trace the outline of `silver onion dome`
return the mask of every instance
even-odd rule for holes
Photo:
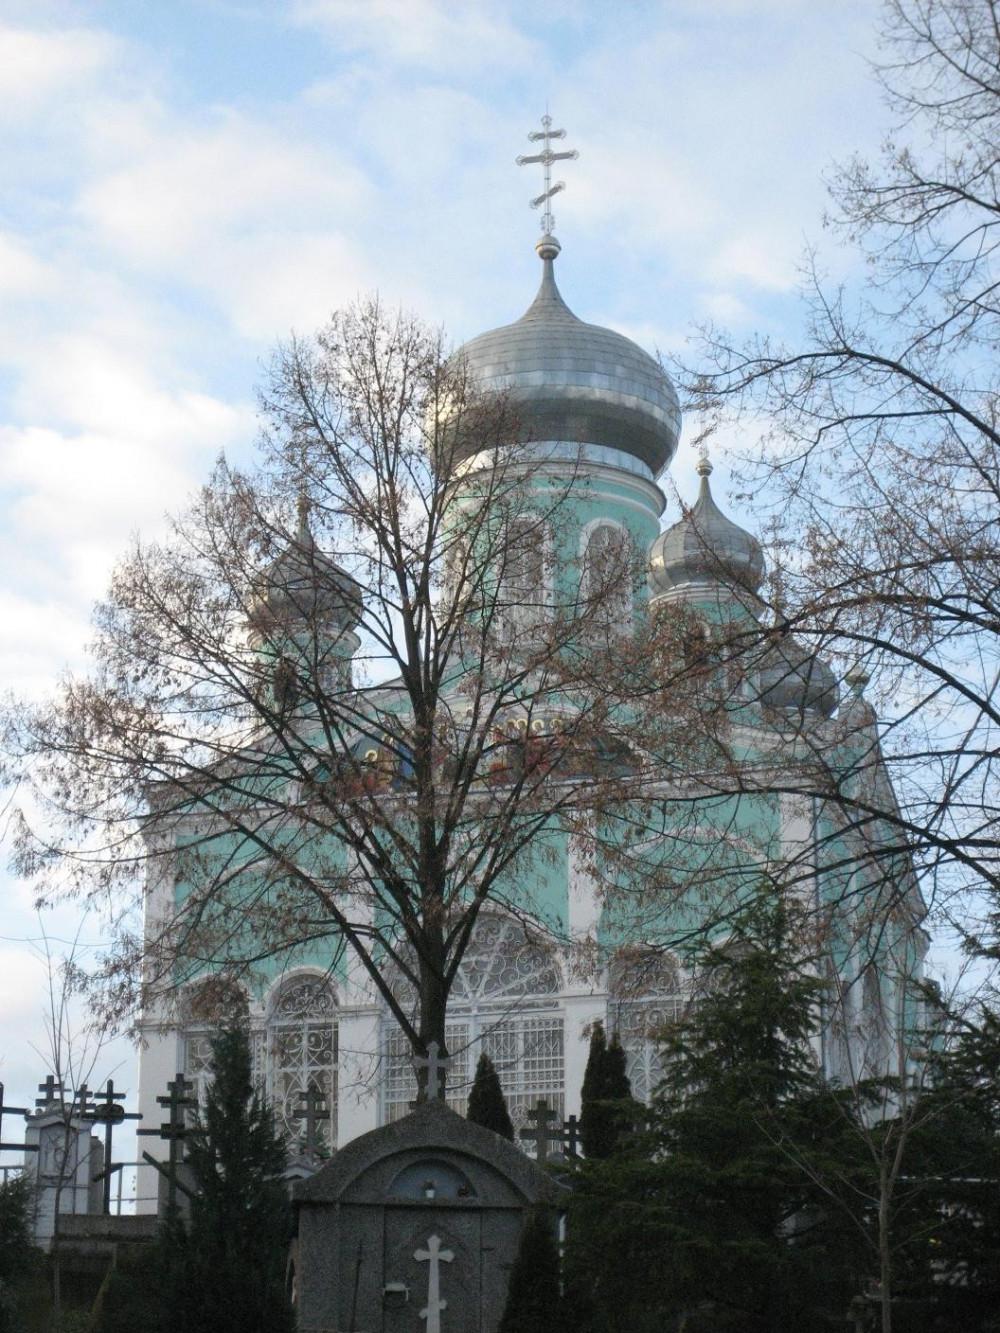
[[[701,480],[698,500],[679,522],[666,530],[653,542],[650,553],[650,585],[654,597],[675,594],[686,588],[692,589],[698,585],[729,585],[756,594],[763,580],[764,563],[761,545],[751,534],[730,520],[717,506],[712,496],[709,479],[713,467],[707,458],[702,458],[697,469]]]
[[[515,322],[481,334],[459,348],[456,356],[464,358],[471,384],[480,391],[498,390],[508,395],[519,418],[521,437],[527,441],[561,442],[610,448],[639,460],[654,478],[662,473],[675,454],[680,428],[680,407],[670,379],[651,356],[621,333],[582,321],[566,305],[555,282],[554,262],[559,242],[544,236],[537,248],[545,266],[537,296],[523,316]],[[474,441],[459,450],[459,460],[476,453]]]
[[[290,627],[296,623],[321,624],[340,631],[355,629],[362,611],[362,588],[349,573],[318,549],[308,522],[308,505],[304,498],[299,501],[297,530],[293,540],[270,564],[264,574],[263,589],[251,615],[254,627],[260,630],[271,630],[278,626]]]
[[[837,707],[839,692],[837,680],[831,667],[795,637],[787,635],[775,642],[765,653],[759,672],[759,698],[766,706],[789,713],[816,713],[829,718]]]

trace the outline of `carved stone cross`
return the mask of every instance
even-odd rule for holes
[[[420,1312],[420,1317],[426,1321],[426,1333],[441,1333],[441,1314],[447,1307],[447,1301],[440,1298],[440,1262],[451,1263],[454,1259],[453,1251],[441,1248],[440,1238],[434,1233],[428,1239],[427,1248],[414,1251],[414,1258],[419,1262],[429,1262],[427,1305]]]
[[[564,1133],[561,1127],[556,1128],[551,1123],[559,1118],[557,1112],[549,1108],[547,1100],[541,1099],[529,1117],[533,1127],[520,1130],[521,1139],[535,1142],[536,1160],[542,1166],[549,1158],[549,1144],[563,1145]]]
[[[428,1057],[415,1056],[413,1062],[416,1069],[427,1068],[427,1083],[426,1096],[428,1100],[444,1100],[446,1088],[446,1074],[453,1062],[452,1058],[439,1055],[440,1047],[436,1039],[427,1044]]]

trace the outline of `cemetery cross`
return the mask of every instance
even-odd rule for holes
[[[4,1100],[4,1084],[0,1081],[0,1150],[29,1151],[38,1151],[38,1145],[6,1143],[2,1141],[3,1115],[20,1115],[26,1118],[30,1113],[28,1108],[16,1106],[6,1106]]]
[[[330,1110],[319,1109],[325,1104],[324,1094],[312,1083],[300,1095],[301,1106],[290,1114],[289,1119],[305,1120],[305,1132],[303,1138],[303,1152],[307,1157],[314,1158],[318,1155],[318,1134],[319,1122],[330,1120]]]
[[[103,1180],[103,1214],[110,1215],[111,1178],[114,1173],[122,1168],[123,1163],[113,1164],[112,1159],[112,1138],[114,1126],[126,1120],[138,1120],[142,1118],[139,1112],[127,1113],[121,1103],[127,1094],[115,1090],[113,1080],[109,1078],[105,1088],[98,1091],[97,1096],[103,1100],[94,1104],[92,1109],[83,1113],[86,1119],[103,1122],[104,1128],[104,1169],[93,1178]]]
[[[169,1143],[169,1163],[168,1168],[146,1151],[142,1157],[168,1178],[168,1216],[173,1217],[176,1210],[176,1194],[179,1183],[178,1176],[183,1141],[187,1134],[185,1119],[186,1107],[197,1107],[197,1100],[189,1095],[194,1089],[194,1084],[185,1078],[182,1072],[178,1072],[174,1080],[167,1084],[168,1095],[156,1097],[157,1103],[169,1108],[169,1120],[160,1124],[159,1129],[139,1129],[137,1135],[155,1135]]]
[[[446,1088],[446,1077],[447,1071],[453,1063],[452,1057],[440,1056],[440,1045],[435,1039],[427,1044],[428,1057],[414,1056],[413,1063],[417,1069],[427,1068],[427,1079],[426,1100],[444,1100]]]
[[[440,1297],[440,1262],[451,1263],[454,1259],[453,1251],[441,1248],[440,1238],[433,1233],[428,1239],[426,1250],[422,1248],[414,1251],[414,1258],[419,1262],[429,1262],[427,1304],[420,1312],[420,1317],[426,1321],[426,1333],[441,1333],[441,1313],[447,1308],[447,1302]]]
[[[529,1117],[532,1127],[519,1131],[521,1139],[535,1142],[536,1158],[539,1165],[544,1165],[549,1158],[549,1144],[560,1144],[564,1142],[564,1131],[550,1124],[557,1119],[557,1112],[549,1108],[547,1101],[541,1098]]]

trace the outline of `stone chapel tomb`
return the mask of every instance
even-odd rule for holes
[[[510,1272],[527,1210],[540,1203],[558,1207],[564,1189],[524,1153],[493,1132],[465,1120],[437,1099],[418,1105],[408,1116],[353,1140],[312,1177],[296,1184],[292,1193],[297,1215],[297,1238],[292,1252],[299,1333],[495,1333],[503,1312]]]

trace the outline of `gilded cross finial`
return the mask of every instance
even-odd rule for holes
[[[530,201],[531,208],[545,207],[541,220],[541,229],[545,237],[551,237],[554,230],[555,222],[550,206],[551,197],[565,188],[565,181],[552,182],[552,164],[557,161],[578,159],[579,154],[577,150],[554,152],[551,146],[552,141],[565,138],[566,133],[564,129],[552,130],[552,117],[547,112],[542,118],[542,130],[529,133],[529,141],[543,144],[542,152],[529,155],[521,155],[516,158],[517,165],[541,163],[543,170],[544,191]]]

